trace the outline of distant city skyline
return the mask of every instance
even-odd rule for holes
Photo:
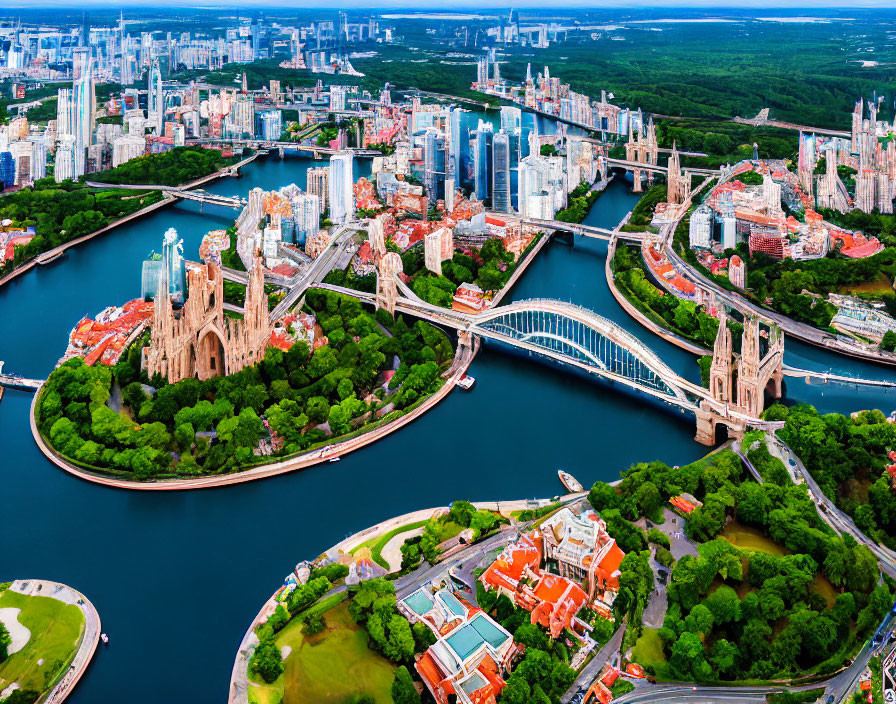
[[[885,9],[893,6],[890,0],[856,0],[847,6],[839,0],[701,0],[607,0],[599,7],[595,7],[592,0],[557,0],[551,6],[582,10],[623,9],[643,10],[647,9],[668,10],[684,9],[757,10],[773,10],[778,9],[811,11],[822,10]],[[419,0],[372,0],[368,2],[358,2],[354,0],[311,0],[296,9],[315,8],[329,8],[371,10],[399,8],[427,13],[432,9],[422,6]],[[75,0],[45,0],[38,3],[12,3],[6,6],[8,10],[23,9],[33,9],[40,7],[101,8],[158,7],[158,3],[151,0],[132,0],[125,5],[118,0],[92,0],[86,3]],[[295,8],[295,4],[286,0],[244,0],[239,3],[197,0],[191,2],[176,0],[164,4],[169,7],[226,10],[250,6],[256,8]],[[474,0],[457,0],[451,7],[478,11],[477,14],[485,14],[493,10],[511,8],[544,8],[544,4],[538,0],[494,0],[485,8]]]

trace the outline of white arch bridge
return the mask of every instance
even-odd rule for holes
[[[523,300],[470,315],[404,297],[395,297],[395,311],[417,317],[489,340],[493,340],[567,366],[576,368],[610,383],[645,394],[669,405],[697,415],[701,408],[710,409],[719,421],[736,431],[748,427],[766,430],[776,430],[783,426],[783,422],[769,421],[747,415],[729,403],[715,399],[707,389],[680,376],[645,344],[611,321],[586,308],[560,301],[543,299]],[[344,288],[322,284],[316,287],[341,292],[374,303],[376,296]]]

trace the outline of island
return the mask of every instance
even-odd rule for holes
[[[34,704],[38,702],[58,704],[68,697],[90,664],[101,637],[101,625],[99,615],[88,599],[71,587],[47,580],[28,579],[0,584],[0,700],[7,704]]]

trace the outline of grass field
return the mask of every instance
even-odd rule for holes
[[[372,559],[384,568],[388,570],[389,566],[382,557],[382,550],[391,539],[402,533],[411,531],[424,526],[429,522],[428,519],[400,526],[380,536],[371,539],[362,543],[349,552],[353,555],[359,550],[363,548],[370,548]]]
[[[85,625],[83,614],[77,606],[66,604],[50,597],[28,596],[7,590],[0,593],[0,608],[16,608],[21,609],[17,620],[32,633],[23,649],[11,655],[0,666],[0,691],[13,682],[18,682],[21,688],[43,691],[50,687],[65,671],[76,652]],[[37,663],[43,659],[43,666]]]
[[[341,704],[352,695],[365,694],[373,697],[377,704],[392,704],[391,687],[394,677],[394,668],[388,661],[368,648],[366,632],[355,624],[349,613],[347,603],[341,603],[324,614],[327,627],[323,632],[310,637],[303,636],[301,619],[294,619],[276,636],[277,647],[289,646],[292,651],[285,661],[284,674],[271,685],[250,686],[250,704],[324,704]]]
[[[669,666],[664,655],[663,646],[658,634],[658,629],[651,629],[645,628],[635,644],[632,653],[632,660],[646,669],[650,668],[658,680],[668,680],[673,679],[669,672]]]
[[[741,550],[763,552],[772,555],[779,556],[788,554],[788,550],[765,537],[760,531],[732,522],[726,526],[720,535]]]

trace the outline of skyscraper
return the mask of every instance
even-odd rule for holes
[[[353,156],[351,152],[338,152],[330,158],[329,173],[329,218],[333,223],[342,224],[351,218],[354,213],[353,180]]]
[[[480,120],[477,129],[474,134],[473,149],[474,193],[477,200],[484,201],[490,197],[490,186],[492,169],[493,147],[493,131],[491,123],[486,123]]]
[[[447,155],[447,148],[445,134],[433,129],[427,131],[424,141],[424,184],[430,203],[434,205],[436,201],[445,197],[445,186]]]
[[[493,210],[500,212],[510,212],[512,208],[511,203],[511,169],[512,155],[511,136],[503,129],[494,136],[493,143],[493,164],[491,198]]]
[[[313,168],[309,168],[306,173],[306,192],[319,198],[320,212],[322,213],[327,209],[328,203],[329,187],[328,183],[329,173],[329,167],[317,167]]]
[[[164,98],[161,73],[158,60],[154,58],[148,75],[147,96],[147,101],[148,123],[154,131],[157,137],[162,135],[164,114]]]

